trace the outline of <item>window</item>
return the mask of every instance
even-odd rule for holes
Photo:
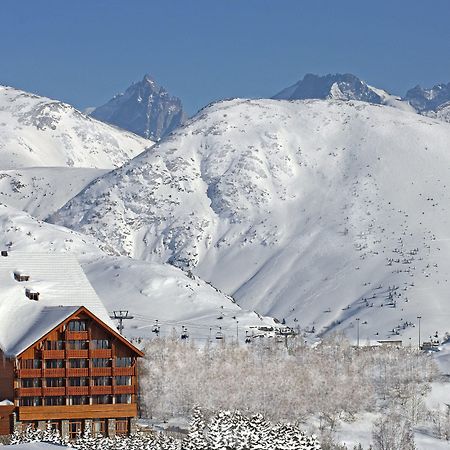
[[[121,404],[130,404],[131,402],[131,395],[127,394],[116,395],[116,403]]]
[[[34,378],[30,379],[26,378],[21,380],[23,389],[24,388],[30,388],[41,387],[41,380],[38,378]]]
[[[125,385],[131,385],[131,376],[117,376],[116,379],[116,385],[122,386]]]
[[[96,436],[101,435],[105,436],[106,434],[106,419],[94,419],[93,424],[93,434]]]
[[[50,360],[45,360],[45,368],[47,369],[64,368],[64,360],[54,359],[48,359]]]
[[[64,348],[64,343],[62,340],[59,340],[55,341],[46,341],[45,346],[46,350],[63,350]]]
[[[65,385],[65,379],[61,378],[46,378],[46,386],[49,387],[64,387]]]
[[[24,397],[20,399],[20,406],[41,406],[41,398],[39,397]]]
[[[83,350],[88,349],[88,341],[84,340],[71,340],[67,341],[67,348],[73,350]]]
[[[112,384],[112,378],[110,377],[94,377],[93,380],[93,385],[96,386],[111,386]]]
[[[65,398],[60,396],[52,396],[48,397],[44,397],[44,405],[47,406],[60,406],[65,405]]]
[[[116,434],[127,434],[128,432],[128,419],[124,418],[125,419],[116,419]]]
[[[80,377],[78,378],[70,378],[69,381],[69,386],[89,386],[89,379],[85,377]]]
[[[88,368],[89,366],[89,360],[85,359],[70,359],[69,362],[69,367],[72,368]]]
[[[82,422],[80,421],[69,420],[69,437],[71,440],[75,439],[81,434],[82,430]]]
[[[69,405],[88,405],[89,403],[89,397],[83,396],[70,396],[69,399]]]
[[[24,369],[40,369],[41,367],[41,360],[35,359],[26,359],[21,361],[21,368]]]
[[[95,396],[92,396],[93,404],[112,404],[112,396],[108,395],[99,395]]]
[[[95,339],[91,341],[91,348],[94,349],[109,349],[111,348],[110,341],[107,339]]]
[[[78,332],[87,330],[87,322],[82,320],[73,320],[69,322],[68,327],[69,331]]]
[[[110,360],[106,358],[94,358],[92,359],[93,367],[110,367]]]
[[[131,357],[117,357],[116,360],[116,367],[131,367],[132,360]]]

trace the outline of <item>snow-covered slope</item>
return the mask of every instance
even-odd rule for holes
[[[0,171],[0,201],[16,208],[27,212],[36,218],[43,219],[60,208],[96,178],[106,173],[108,170],[101,169],[66,167],[33,167],[21,169]]]
[[[172,131],[183,123],[186,119],[180,99],[172,96],[162,87],[147,74],[142,81],[132,84],[123,94],[118,94],[105,104],[96,108],[88,114],[95,118],[113,124],[149,139],[158,140]]]
[[[331,329],[345,329],[356,338],[356,317],[360,318],[360,339],[394,336],[391,329],[406,337],[417,337],[416,316],[422,315],[422,336],[448,330],[450,317],[448,297],[450,262],[449,212],[450,208],[450,126],[446,123],[396,109],[359,102],[319,101],[234,100],[211,105],[169,138],[124,166],[95,181],[53,217],[53,221],[95,236],[123,254],[146,260],[169,262],[189,269],[235,297],[244,306],[321,332]]]
[[[152,145],[152,143],[138,136],[110,126],[84,115],[71,106],[61,102],[21,91],[10,87],[0,86],[0,168],[4,170],[36,166],[55,166],[101,168],[105,169],[118,167],[128,160]]]
[[[261,318],[255,313],[242,310],[233,300],[198,278],[188,276],[181,270],[166,264],[152,263],[132,260],[128,258],[109,256],[115,252],[92,237],[82,235],[74,231],[40,221],[21,211],[16,210],[8,206],[0,204],[0,248],[10,250],[12,254],[16,252],[67,252],[77,256],[95,290],[108,310],[127,309],[135,316],[134,320],[125,323],[125,333],[127,337],[154,337],[152,330],[155,319],[159,320],[161,335],[170,335],[173,329],[179,334],[182,325],[186,326],[191,337],[204,338],[208,336],[210,327],[214,336],[221,326],[223,333],[230,338],[236,335],[237,319],[241,328],[241,338],[248,326],[273,325],[273,320],[266,318]]]

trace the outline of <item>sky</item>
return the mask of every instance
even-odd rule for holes
[[[429,86],[441,82],[450,82],[450,1],[386,0],[161,0],[2,0],[0,12],[0,84],[5,84],[68,102],[81,109],[100,105],[149,73],[172,94],[181,98],[190,115],[211,101],[233,97],[269,97],[302,78],[305,73],[353,73],[373,85],[400,95],[416,85]]]

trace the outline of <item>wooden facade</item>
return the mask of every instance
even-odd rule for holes
[[[133,429],[133,420],[137,415],[137,358],[143,354],[116,332],[107,326],[84,307],[80,307],[77,311],[21,353],[10,359],[0,356],[0,399],[13,399],[14,405],[0,411],[0,434],[7,434],[26,425],[43,427],[48,420],[64,434],[71,436],[88,421],[97,424],[94,428],[106,434],[129,432]]]

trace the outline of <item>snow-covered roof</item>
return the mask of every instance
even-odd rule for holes
[[[8,356],[16,356],[72,314],[82,305],[113,329],[115,328],[106,309],[87,279],[77,260],[73,255],[66,253],[36,253],[10,251],[7,256],[0,256],[0,349]],[[23,275],[29,275],[29,281],[15,281],[14,272],[19,272]],[[26,289],[39,293],[38,300],[32,300],[26,296]]]

